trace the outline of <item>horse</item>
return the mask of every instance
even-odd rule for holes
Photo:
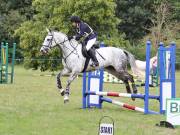
[[[137,73],[136,71],[134,75],[138,78],[144,80],[145,80],[146,65],[146,61],[136,60],[135,61],[138,71]],[[153,72],[153,68],[157,67],[157,61],[158,63],[157,58],[157,53],[155,56],[150,59],[150,72]]]
[[[58,74],[57,77],[57,86],[59,91],[62,96],[64,96],[64,103],[69,102],[70,86],[73,81],[77,76],[80,73],[82,73],[85,65],[86,57],[83,56],[82,51],[82,44],[77,41],[74,39],[68,40],[68,36],[65,34],[61,32],[55,31],[49,30],[51,29],[46,29],[48,33],[45,38],[43,43],[39,51],[43,54],[47,54],[53,47],[58,46],[59,48],[62,52],[63,56],[62,63],[64,67]],[[94,61],[90,60],[88,65],[86,71],[93,71],[98,69],[103,68],[108,72],[124,82],[126,89],[127,93],[132,93],[131,90],[128,80],[129,82],[130,80],[134,95],[135,94],[137,93],[137,89],[134,80],[133,76],[129,73],[127,71],[127,67],[128,63],[130,63],[131,69],[133,72],[137,72],[138,70],[136,65],[134,56],[129,52],[123,49],[112,47],[103,47],[95,50],[99,53],[95,53],[95,54],[98,60],[100,66],[94,67],[91,66],[93,62]],[[69,72],[69,78],[68,78],[65,90],[63,88],[61,82],[61,77],[66,74],[68,74]]]

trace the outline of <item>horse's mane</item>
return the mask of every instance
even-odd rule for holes
[[[69,37],[64,33],[60,31],[54,30],[52,31],[60,34],[66,37]]]
[[[70,43],[71,42],[73,46],[79,44],[77,45],[81,45],[81,43],[80,43],[74,39],[71,39]],[[60,31],[54,31],[52,32],[56,32],[66,37],[68,37],[67,34],[64,33]]]

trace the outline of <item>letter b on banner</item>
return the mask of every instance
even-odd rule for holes
[[[170,105],[170,112],[173,113],[177,113],[179,109],[178,108],[178,104],[175,102],[171,102]]]
[[[167,109],[166,116],[166,121],[167,121],[173,125],[176,126],[176,125],[180,125],[180,98],[175,98],[173,99],[167,99],[167,103],[166,104],[167,106],[166,111]]]

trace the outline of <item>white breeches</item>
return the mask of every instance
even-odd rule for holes
[[[95,44],[96,40],[96,38],[94,38],[90,40],[87,42],[86,48],[88,52],[90,48]]]

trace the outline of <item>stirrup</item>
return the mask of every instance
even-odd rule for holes
[[[94,62],[89,66],[94,67],[95,67],[99,66],[99,63]]]
[[[95,66],[99,66],[99,65],[98,61],[95,65]]]

